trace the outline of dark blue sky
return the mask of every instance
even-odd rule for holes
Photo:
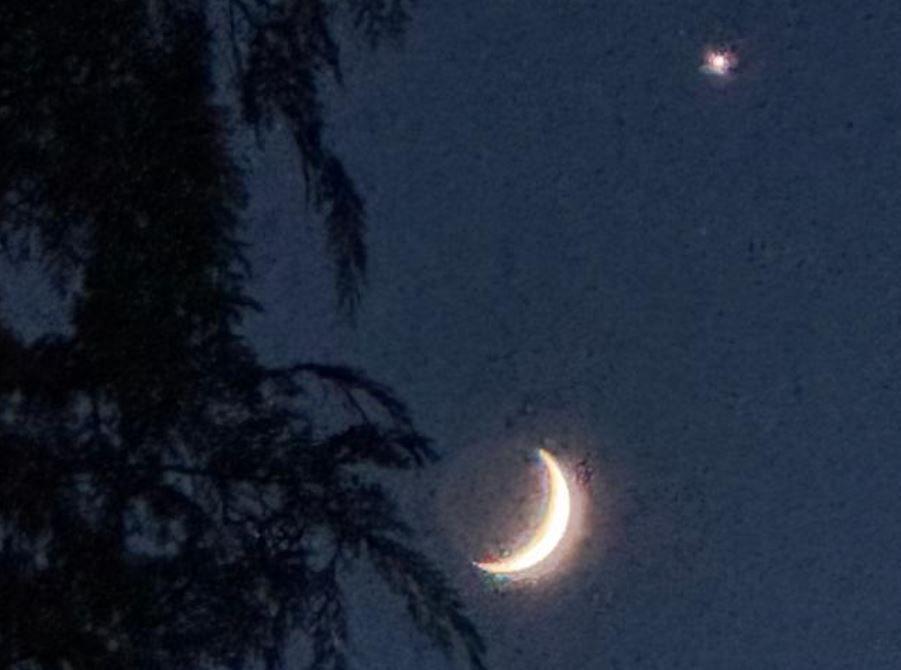
[[[893,669],[901,667],[901,227],[901,6],[891,2],[589,2],[578,0],[431,1],[419,5],[402,50],[346,51],[346,88],[331,95],[329,134],[369,203],[370,281],[355,330],[337,320],[323,235],[304,202],[294,149],[278,133],[254,162],[251,242],[257,276],[251,288],[267,310],[246,323],[265,361],[315,360],[353,364],[396,389],[445,458],[439,466],[401,481],[400,492],[430,551],[458,584],[487,636],[491,666],[500,670],[692,668]],[[550,439],[567,463],[588,457],[597,470],[585,537],[561,571],[534,586],[494,594],[468,564],[516,509],[522,453]],[[387,605],[361,572],[354,587],[358,604],[353,662],[367,670],[450,667],[411,631],[399,606]],[[698,72],[704,46],[722,40],[736,42],[742,68],[727,86],[717,86]],[[56,322],[54,313],[21,307],[15,296],[39,290],[21,273],[2,292],[22,332]]]
[[[901,503],[899,497],[901,418],[901,99],[896,79],[901,56],[901,7],[889,2],[523,2],[423,2],[400,52],[349,53],[347,88],[333,96],[330,133],[370,204],[371,279],[356,331],[336,323],[320,231],[304,212],[288,149],[274,142],[258,166],[255,290],[268,310],[247,327],[272,362],[311,357],[360,365],[398,390],[447,459],[407,488],[429,548],[439,553],[487,632],[494,667],[528,670],[599,668],[896,668],[901,666]],[[542,438],[559,439],[565,459],[590,457],[598,468],[589,535],[567,570],[531,589],[496,595],[482,586],[467,563],[509,479],[517,477],[508,453],[537,446]],[[367,668],[445,667],[409,635],[390,628],[373,596],[361,611],[358,663]],[[743,68],[727,86],[716,87],[698,71],[704,45],[722,39],[736,41]]]

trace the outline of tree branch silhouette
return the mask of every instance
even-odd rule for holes
[[[262,365],[237,330],[245,313],[260,307],[244,292],[249,270],[240,234],[247,193],[228,147],[229,110],[214,106],[211,76],[212,0],[100,0],[92,3],[9,1],[0,6],[0,246],[23,240],[39,252],[46,270],[76,285],[71,334],[24,342],[0,320],[0,668],[141,669],[283,667],[286,644],[297,634],[308,641],[312,668],[346,668],[347,618],[341,570],[356,560],[368,560],[408,606],[414,624],[445,651],[458,646],[481,669],[484,645],[451,585],[412,545],[413,536],[376,473],[423,467],[437,458],[428,439],[416,430],[405,405],[391,390],[352,368],[304,363],[278,369]],[[326,223],[342,306],[354,308],[365,269],[364,203],[337,157],[323,143],[319,80],[327,75],[340,79],[339,49],[331,31],[339,12],[347,12],[370,43],[399,33],[406,19],[406,4],[398,1],[226,0],[228,38],[240,60],[240,118],[261,132],[276,114],[289,125],[302,160],[308,191]],[[304,399],[327,387],[339,401],[322,413],[305,408]]]

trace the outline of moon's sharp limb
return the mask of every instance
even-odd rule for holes
[[[538,529],[528,544],[515,554],[501,560],[473,564],[484,571],[494,574],[508,574],[520,572],[534,567],[546,559],[560,543],[566,533],[571,513],[571,501],[569,488],[565,476],[553,455],[543,449],[539,449],[539,455],[548,473],[549,482],[547,510]]]

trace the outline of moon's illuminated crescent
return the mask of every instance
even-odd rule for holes
[[[539,455],[548,472],[549,480],[548,505],[543,519],[537,531],[527,545],[517,553],[501,560],[480,563],[476,562],[476,566],[485,571],[494,574],[506,574],[520,572],[536,566],[551,554],[564,537],[570,519],[571,507],[570,493],[566,480],[560,467],[555,458],[549,452],[539,448]]]

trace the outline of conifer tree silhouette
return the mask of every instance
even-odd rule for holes
[[[400,34],[408,12],[403,0],[92,0],[8,0],[0,6],[0,242],[35,239],[46,271],[77,286],[71,336],[46,337],[26,344],[0,319],[0,667],[51,670],[283,667],[286,642],[298,632],[309,642],[312,669],[348,668],[346,598],[340,579],[343,565],[366,559],[403,600],[416,625],[445,651],[461,649],[474,668],[483,668],[484,643],[444,575],[413,547],[412,534],[373,472],[421,467],[436,458],[428,440],[416,430],[403,403],[388,389],[356,369],[305,363],[277,369],[263,366],[236,330],[244,313],[257,307],[243,291],[248,269],[239,232],[246,194],[228,146],[231,117],[263,131],[275,117],[289,125],[302,160],[307,189],[325,222],[342,309],[353,310],[365,268],[364,204],[339,160],[323,142],[319,82],[340,72],[333,22],[347,15],[371,43]],[[212,104],[211,55],[214,11],[224,12],[237,76],[239,115]],[[300,402],[320,384],[341,401],[324,417]]]

